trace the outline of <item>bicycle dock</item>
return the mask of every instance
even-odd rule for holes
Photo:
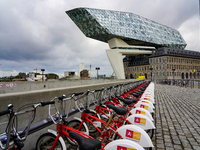
[[[137,88],[133,88],[132,92],[122,92],[129,88],[126,84],[120,84],[116,86],[111,87],[115,87],[113,92],[111,88],[107,88],[110,93],[108,97],[103,97],[108,94],[104,93],[102,98],[109,100],[109,102],[107,106],[112,104],[111,103],[116,103],[113,105],[118,105],[118,101],[121,99],[123,103],[128,105],[132,103],[137,100],[125,99],[126,96],[134,95],[137,99],[138,103],[134,104],[136,113],[133,108],[131,111],[132,115],[127,118],[122,118],[134,125],[126,125],[119,127],[117,131],[123,138],[127,139],[127,137],[134,138],[133,133],[140,133],[141,138],[142,140],[143,134],[151,137],[150,145],[151,145],[151,141],[154,146],[149,146],[154,150],[196,150],[200,149],[200,103],[199,96],[200,98],[200,93],[199,89],[195,88],[194,89],[190,88],[158,84],[155,84],[153,90],[151,89],[146,90],[143,94],[139,94],[141,92],[135,90],[142,85],[146,81],[142,81],[135,85]],[[54,121],[48,120],[43,120],[32,125],[28,134],[31,134],[31,141],[29,138],[25,143],[25,145],[32,142],[38,138],[38,134],[44,133],[46,129],[43,127],[54,128],[56,127],[52,125]],[[71,109],[68,113],[69,116],[80,116],[81,113],[77,113],[82,106],[78,104],[73,106],[73,108],[77,107],[76,109]],[[147,143],[139,139],[135,140],[143,147]],[[136,124],[140,124],[138,125],[145,130],[146,127],[146,133],[142,133],[141,129],[136,129]],[[67,149],[72,150],[77,149],[76,147],[72,147],[66,143]],[[123,111],[116,108],[115,112],[119,111],[120,116],[125,113]],[[96,105],[98,101],[94,101],[88,105],[91,106]],[[124,134],[127,130],[127,126],[131,126],[128,129],[131,134]],[[79,88],[82,92],[74,94],[77,95],[82,94],[85,92]],[[102,93],[103,90],[97,90],[95,96],[98,92]],[[124,93],[119,98],[117,93]],[[146,115],[144,118],[144,109],[146,109]],[[152,119],[152,115],[147,117],[147,112],[149,115],[154,114]],[[112,102],[109,99],[110,96],[112,97]],[[29,150],[33,150],[35,148],[29,148]],[[154,132],[148,132],[149,129]],[[93,98],[92,94],[89,98]],[[58,96],[57,99],[62,100]],[[135,119],[139,117],[139,121]],[[148,126],[152,126],[152,128],[148,128]],[[87,95],[90,93],[86,91]],[[84,96],[80,96],[85,99]],[[143,113],[137,113],[138,111]],[[23,148],[27,149],[27,146]],[[36,119],[38,118],[36,115]],[[125,86],[126,88],[122,87]]]

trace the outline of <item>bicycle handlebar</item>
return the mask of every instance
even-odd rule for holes
[[[77,92],[72,95],[77,96],[84,94],[84,92],[81,92],[77,93]]]
[[[5,110],[4,110],[0,112],[0,116],[2,116],[10,113],[12,111],[9,109]]]
[[[55,104],[55,101],[46,101],[48,102],[41,101],[40,103],[42,107],[50,104]]]

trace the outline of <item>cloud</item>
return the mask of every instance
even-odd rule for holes
[[[198,1],[194,0],[189,1],[187,0],[130,0],[94,0],[77,0],[73,1],[69,0],[61,0],[57,1],[53,0],[36,0],[32,1],[22,0],[18,1],[12,0],[8,0],[0,2],[0,63],[2,63],[0,77],[4,72],[4,75],[9,75],[13,72],[31,72],[36,68],[44,68],[48,72],[58,73],[60,76],[64,75],[64,71],[68,71],[72,70],[77,71],[79,63],[84,63],[87,70],[91,63],[92,67],[92,75],[96,77],[96,72],[95,67],[101,67],[100,74],[112,75],[113,71],[105,52],[105,50],[109,48],[108,44],[92,39],[86,37],[66,14],[65,11],[79,7],[84,7],[122,11],[134,13],[155,21],[173,28],[178,29],[188,44],[187,48],[194,50],[199,50],[198,42],[199,30],[196,26],[198,11]]]
[[[199,16],[197,15],[187,20],[180,26],[179,30],[182,34],[182,36],[186,38],[184,38],[186,42],[187,43],[189,44],[187,46],[186,49],[191,50],[200,51],[200,45],[199,40],[200,42],[199,35],[199,18],[198,20]]]

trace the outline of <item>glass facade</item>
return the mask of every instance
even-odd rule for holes
[[[132,13],[122,12],[117,11],[105,10],[86,8],[77,8],[72,10],[66,11],[68,15],[85,35],[88,37],[105,42],[113,38],[120,38],[126,42],[130,45],[140,45],[147,46],[164,47],[162,46],[169,47],[179,49],[184,49],[186,46],[186,44],[180,33],[176,30],[148,19]]]

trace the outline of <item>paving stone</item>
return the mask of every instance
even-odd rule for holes
[[[165,143],[165,146],[168,147],[173,147],[172,143]]]
[[[182,150],[183,148],[182,149],[181,145],[174,145],[174,149],[177,150]]]
[[[160,149],[158,148],[163,149],[165,148],[164,145],[164,144],[156,144],[157,149]]]
[[[165,143],[164,142],[163,140],[156,140],[156,143],[161,144]]]
[[[181,144],[180,140],[175,139],[174,141],[173,139],[173,143],[176,144]]]
[[[182,87],[174,86],[167,85],[155,84],[155,90],[154,96],[156,104],[155,103],[156,108],[155,123],[157,129],[155,133],[156,138],[155,149],[160,150],[182,150],[180,149],[189,150],[200,150],[200,108],[199,97],[200,89],[194,89]]]
[[[166,150],[174,150],[174,148],[170,147],[166,147]]]
[[[200,150],[200,146],[193,146],[193,149],[196,150]]]

